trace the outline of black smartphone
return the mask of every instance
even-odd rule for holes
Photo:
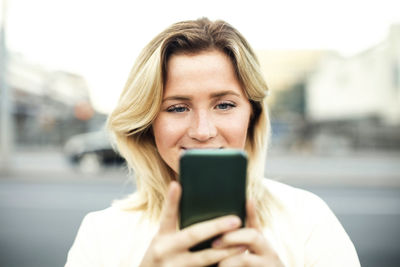
[[[244,151],[235,149],[192,149],[185,152],[180,159],[180,181],[182,188],[182,195],[180,203],[180,229],[184,228],[196,223],[216,218],[221,216],[233,214],[241,218],[243,225],[246,218],[246,184],[247,162],[247,156]],[[211,239],[194,246],[191,250],[196,251],[210,247],[213,239]]]

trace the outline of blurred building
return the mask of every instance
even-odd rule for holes
[[[322,138],[328,142],[356,148],[389,149],[400,149],[400,25],[393,25],[390,29],[389,34],[386,39],[377,45],[363,52],[351,57],[345,58],[335,54],[330,54],[320,61],[319,65],[306,82],[306,118],[314,127],[314,137]]]
[[[272,136],[270,148],[276,152],[281,151],[287,152],[289,150],[297,149],[303,142],[307,133],[307,123],[305,119],[306,100],[305,97],[305,84],[309,75],[314,72],[320,61],[332,52],[325,50],[263,50],[257,52],[261,67],[261,70],[267,82],[270,92],[268,99],[268,103],[270,110],[270,116],[272,127]]]
[[[17,145],[30,146],[60,146],[72,135],[90,130],[93,119],[99,116],[93,109],[90,103],[88,87],[83,77],[76,74],[60,71],[53,71],[27,61],[21,56],[17,54],[10,54],[8,68],[7,77],[8,85],[12,91],[13,111],[15,136],[14,139]]]
[[[324,50],[258,50],[256,53],[261,65],[261,70],[266,80],[271,92],[270,98],[274,98],[282,91],[289,90],[294,86],[300,82],[303,82],[311,72],[313,72],[316,66],[325,55],[332,52]]]
[[[391,28],[390,34],[387,39],[378,45],[353,57],[347,58],[343,58],[337,55],[332,55],[321,62],[318,68],[309,79],[307,85],[307,113],[310,119],[314,120],[325,120],[347,118],[378,117],[389,124],[400,124],[400,25],[396,25]]]

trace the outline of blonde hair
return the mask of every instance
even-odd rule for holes
[[[158,219],[160,214],[169,182],[176,179],[176,174],[162,159],[157,150],[152,130],[152,124],[158,114],[162,102],[163,90],[167,69],[167,62],[171,55],[181,53],[197,53],[209,50],[219,50],[226,54],[232,61],[237,77],[243,88],[252,106],[252,113],[245,148],[249,158],[247,195],[255,201],[257,213],[262,225],[264,225],[271,213],[271,195],[261,184],[264,173],[264,169],[269,129],[269,123],[266,102],[268,88],[261,74],[258,61],[253,51],[245,39],[235,28],[223,21],[211,21],[206,18],[202,18],[197,20],[180,22],[172,25],[154,38],[142,51],[132,69],[116,108],[110,115],[108,119],[108,126],[115,138],[116,144],[120,153],[126,160],[129,166],[134,172],[137,188],[137,192],[123,201],[123,205],[126,209],[141,210],[151,218]]]

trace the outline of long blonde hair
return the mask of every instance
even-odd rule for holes
[[[206,18],[202,18],[197,20],[180,22],[172,25],[154,38],[142,51],[134,65],[116,107],[108,119],[108,126],[114,137],[118,150],[133,171],[136,180],[137,192],[126,199],[122,201],[124,207],[132,210],[140,210],[150,217],[157,220],[160,214],[169,182],[176,178],[176,174],[162,159],[157,150],[152,130],[152,124],[159,112],[162,100],[168,60],[171,55],[179,53],[198,53],[203,51],[216,49],[226,54],[232,61],[237,77],[243,88],[252,106],[252,113],[245,148],[249,158],[247,195],[255,201],[260,221],[264,226],[270,214],[272,196],[261,184],[264,173],[264,168],[269,131],[269,123],[266,102],[268,88],[261,74],[258,61],[253,51],[245,39],[235,28],[223,21],[211,21]]]

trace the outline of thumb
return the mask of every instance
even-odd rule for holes
[[[181,195],[181,187],[179,183],[175,181],[171,181],[169,185],[167,194],[163,208],[161,213],[160,226],[159,233],[167,233],[176,231],[176,228],[178,219],[179,207],[179,203]]]

